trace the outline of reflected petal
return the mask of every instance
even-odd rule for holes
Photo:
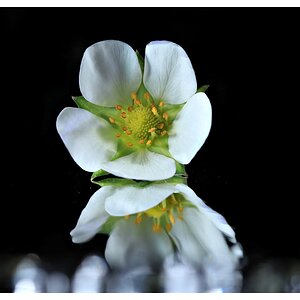
[[[105,252],[105,257],[112,268],[119,269],[124,269],[128,270],[140,266],[158,266],[163,261],[165,257],[173,253],[173,249],[171,241],[167,234],[164,232],[157,234],[152,231],[152,220],[146,219],[140,224],[135,224],[133,218],[128,219],[130,220],[122,220],[118,222],[108,240]]]

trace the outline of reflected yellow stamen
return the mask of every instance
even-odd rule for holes
[[[126,112],[122,112],[121,115],[121,117],[125,119],[126,117]]]
[[[148,132],[151,133],[155,131],[157,129],[154,127],[150,129],[149,128]]]
[[[166,120],[168,120],[168,116],[169,118],[168,113],[164,112],[163,114],[163,118]]]
[[[160,101],[159,104],[160,107],[162,107],[166,104],[162,101]]]
[[[117,105],[115,106],[116,110],[122,110],[122,106],[121,105]]]
[[[172,201],[173,204],[177,204],[177,202],[176,198],[174,194],[173,194],[169,197],[171,197]]]
[[[163,129],[164,127],[164,123],[160,123],[158,126],[159,129]]]
[[[161,224],[153,224],[152,230],[156,233],[160,233],[162,230],[161,226],[159,225]]]
[[[109,117],[109,121],[113,124],[115,123],[115,119],[111,117]]]
[[[118,132],[115,136],[116,138],[120,138],[121,136],[120,132],[119,134]]]
[[[169,218],[171,223],[174,224],[175,224],[175,219],[173,214],[171,213],[173,212],[169,212],[168,215]]]
[[[129,105],[128,110],[130,113],[133,109],[133,107],[131,106],[130,107]]]
[[[142,221],[142,215],[143,214],[139,213],[136,218],[135,222],[136,224],[140,224]]]
[[[129,142],[126,144],[130,147],[134,146],[133,145],[133,143]]]
[[[181,203],[180,202],[178,207],[177,208],[178,214],[178,218],[181,222],[183,219],[183,210],[184,210],[182,206],[181,207]]]
[[[127,131],[128,128],[125,126],[123,127],[122,128],[123,131]]]
[[[126,133],[127,135],[131,135],[133,133],[131,131],[127,130]]]
[[[145,92],[143,96],[144,96],[144,99],[149,100],[150,98],[150,94],[147,92]]]
[[[144,144],[144,140],[140,140],[139,143],[140,144]]]
[[[169,232],[171,231],[175,223],[183,220],[183,211],[184,203],[182,197],[178,196],[178,194],[171,194],[157,205],[143,212],[143,217],[147,217],[152,219],[152,230],[157,233],[162,231]],[[136,215],[137,219],[141,213],[140,213]]]
[[[168,222],[165,226],[166,229],[169,233],[171,231],[172,227],[173,226],[169,223]]]
[[[160,208],[156,206],[156,207],[151,208],[145,211],[146,215],[147,215],[156,219],[157,220],[163,216],[164,214],[164,213]]]
[[[152,143],[151,139],[150,141],[149,139],[146,144],[148,146],[150,146]]]
[[[165,136],[163,135],[167,134],[167,132],[168,131],[164,130],[161,132],[161,136]]]

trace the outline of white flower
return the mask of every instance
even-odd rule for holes
[[[83,97],[92,103],[97,111],[101,110],[101,116],[94,114],[82,108],[65,108],[57,118],[57,129],[63,141],[76,163],[84,170],[94,172],[101,169],[120,177],[142,180],[159,180],[172,177],[176,171],[175,160],[182,164],[188,164],[206,140],[211,126],[211,108],[210,101],[204,93],[196,93],[197,85],[195,74],[188,56],[180,46],[171,42],[163,41],[152,42],[146,46],[143,74],[137,55],[131,47],[125,43],[119,41],[107,40],[92,45],[85,52],[81,63],[79,79],[80,87]]]
[[[131,266],[153,265],[160,264],[168,256],[174,252],[174,246],[181,256],[195,266],[200,266],[205,263],[235,265],[238,255],[229,248],[224,237],[236,244],[235,233],[222,216],[210,208],[187,186],[183,184],[151,184],[142,188],[131,186],[114,187],[110,186],[103,187],[94,194],[81,214],[76,227],[71,232],[73,243],[80,243],[88,241],[100,232],[106,232],[110,226],[110,236],[107,243],[105,255],[108,262],[113,268],[127,268]]]

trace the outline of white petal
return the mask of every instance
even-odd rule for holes
[[[236,242],[235,233],[229,224],[228,224],[223,216],[212,209],[205,204],[202,199],[199,198],[194,192],[194,191],[187,186],[183,184],[179,184],[175,186],[179,192],[184,195],[185,198],[190,201],[198,207],[201,212],[209,218],[220,231],[228,237],[230,241],[234,243]]]
[[[97,191],[93,194],[85,208],[83,210],[80,216],[77,224],[75,228],[71,231],[72,241],[75,243],[81,243],[85,242],[89,240],[96,235],[101,227],[106,221],[109,216],[104,208],[104,203],[106,198],[110,195],[112,187],[103,187]]]
[[[211,105],[209,100],[205,93],[197,93],[189,100],[178,114],[172,125],[172,128],[169,133],[169,150],[173,157],[179,162],[183,164],[188,164],[196,154],[204,143],[209,133],[211,126],[212,114]]]
[[[204,263],[215,263],[223,265],[232,264],[234,263],[234,259],[224,238],[220,231],[215,226],[208,217],[195,208],[186,208],[184,212],[184,220],[181,222],[176,222],[173,227],[170,233],[183,256],[184,256],[193,264],[201,266]]]
[[[173,249],[171,241],[166,232],[158,233],[154,233],[152,230],[152,221],[148,219],[139,224],[134,224],[134,220],[130,219],[128,220],[122,220],[117,223],[108,240],[105,252],[105,256],[110,266],[117,269],[127,269],[143,266],[154,266],[162,263],[165,257],[173,253]]]
[[[107,212],[111,215],[116,216],[123,216],[132,214],[144,211],[149,209],[157,205],[170,195],[176,192],[175,186],[168,184],[154,184],[156,185],[151,185],[140,188],[129,186],[115,188],[112,193],[107,199],[105,204],[105,208]]]
[[[171,177],[175,174],[176,168],[174,160],[162,155],[147,150],[142,152],[135,152],[131,154],[109,162],[103,164],[101,168],[108,172],[120,177],[129,178],[140,180],[161,180],[166,179]]]
[[[88,100],[96,104],[106,106],[112,106],[119,104],[129,103],[131,92],[137,91],[142,79],[142,75],[137,56],[133,49],[127,44],[119,41],[109,40],[99,42],[91,46],[85,51],[81,64],[79,78],[80,89],[84,97]]]
[[[197,264],[202,263],[206,255],[206,251],[203,247],[201,243],[199,244],[195,237],[193,236],[187,223],[186,222],[187,218],[186,215],[183,221],[178,221],[173,225],[172,229],[169,233],[173,240],[180,253],[190,262],[189,256],[193,259],[195,258],[197,260]],[[186,212],[189,209],[185,209],[185,214]],[[193,264],[195,262],[193,261],[192,261]]]
[[[166,41],[159,41],[155,42],[152,42],[146,46],[145,55],[144,80],[144,85],[155,99],[162,99],[168,103],[173,104],[178,104],[186,102],[196,91],[197,85],[195,74],[191,63],[185,51],[178,45],[174,43]]]
[[[84,170],[92,172],[101,169],[102,163],[111,159],[116,150],[116,141],[114,138],[113,128],[104,120],[95,116],[87,111],[77,108],[65,108],[60,114],[57,119],[57,129],[66,147],[77,164]]]

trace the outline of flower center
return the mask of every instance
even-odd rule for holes
[[[172,194],[161,202],[160,204],[143,212],[141,212],[135,215],[135,224],[140,224],[143,220],[143,219],[148,217],[152,218],[153,225],[152,226],[152,230],[157,233],[159,233],[165,230],[168,232],[170,232],[177,219],[181,221],[183,220],[183,209],[184,204],[182,200],[182,196],[178,194]],[[129,220],[129,216],[126,216],[125,219]]]
[[[129,113],[127,118],[125,122],[128,128],[132,133],[134,137],[135,137],[139,140],[143,140],[148,139],[151,133],[152,128],[153,129],[153,133],[156,129],[156,128],[160,122],[158,118],[154,115],[149,107],[139,106],[137,107],[136,107]]]
[[[116,110],[120,112],[119,119],[109,118],[109,120],[115,127],[118,131],[116,135],[117,138],[121,138],[129,147],[142,145],[151,146],[151,145],[156,137],[167,135],[168,119],[168,113],[164,111],[164,102],[160,101],[157,106],[148,92],[144,93],[142,101],[137,98],[137,94],[133,92],[131,95],[132,101],[132,105],[125,107],[118,105],[115,106]]]

